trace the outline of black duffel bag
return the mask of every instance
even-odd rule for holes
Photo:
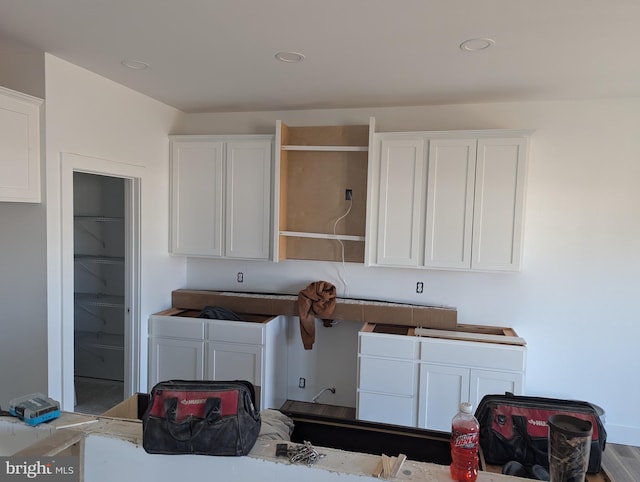
[[[143,417],[143,447],[147,453],[162,454],[194,454],[228,456],[247,455],[253,447],[260,432],[261,418],[255,404],[255,389],[249,381],[195,381],[173,380],[157,383],[152,390],[149,405]]]
[[[601,420],[596,406],[588,402],[538,397],[517,396],[509,393],[503,395],[485,395],[476,409],[475,415],[480,425],[480,446],[485,460],[488,464],[501,465],[513,460],[527,466],[540,465],[548,469],[548,417],[555,414],[563,414],[590,421],[593,428],[590,451],[590,457],[587,471],[591,473],[599,473],[606,442],[606,431]]]

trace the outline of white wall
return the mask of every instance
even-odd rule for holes
[[[63,308],[61,301],[61,201],[60,178],[62,153],[72,153],[142,167],[142,173],[141,318],[141,333],[146,335],[148,315],[170,306],[170,292],[185,283],[185,260],[170,257],[168,253],[169,180],[168,175],[168,135],[178,114],[176,110],[122,86],[48,54],[45,56],[47,101],[46,112],[47,144],[46,148],[48,308],[49,346],[49,396],[62,399],[61,360],[62,329],[74,320],[62,319]],[[146,389],[146,338],[142,337],[140,390]]]
[[[45,206],[41,204],[0,202],[0,305],[2,309],[0,316],[0,367],[12,367],[16,368],[0,370],[0,406],[6,409],[11,399],[33,392],[47,392],[46,293],[46,257]],[[37,50],[0,37],[0,85],[18,91],[42,98],[44,94],[44,53]]]
[[[0,305],[2,309],[0,316],[0,367],[4,367],[0,372],[0,406],[6,409],[11,399],[30,393],[47,391],[46,290],[46,245],[44,225],[45,219],[45,207],[41,204],[2,202],[0,206],[0,222],[3,226],[0,230]]]
[[[366,124],[369,116],[376,116],[377,131],[507,128],[536,130],[531,143],[522,273],[512,274],[493,274],[373,268],[348,263],[346,273],[350,297],[357,297],[457,306],[459,322],[511,326],[528,341],[526,394],[586,400],[604,407],[610,441],[640,445],[640,413],[636,407],[640,394],[635,356],[640,329],[640,308],[635,299],[640,291],[640,211],[640,134],[640,98],[585,101],[513,103],[394,108],[184,115],[172,134],[272,133],[276,118],[291,125]],[[339,274],[342,266],[338,263],[291,261],[279,263],[191,259],[187,265],[189,288],[296,293],[310,282],[323,279],[333,282],[344,293]],[[415,294],[416,281],[424,281],[424,294]],[[244,284],[235,282],[237,271],[244,271]]]

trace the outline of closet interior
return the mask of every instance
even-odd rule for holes
[[[99,414],[124,399],[125,352],[125,180],[121,178],[74,172],[74,361],[75,412]]]

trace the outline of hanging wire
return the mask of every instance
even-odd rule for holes
[[[349,293],[349,288],[348,283],[346,280],[346,274],[345,251],[344,244],[341,239],[337,238],[338,241],[341,247],[342,273],[339,273],[340,278],[344,286],[344,296],[347,297]],[[353,204],[353,194],[351,194],[349,201],[349,206],[345,213],[341,216],[335,220],[333,227],[333,235],[337,237],[336,228],[338,223],[347,216],[351,211]]]

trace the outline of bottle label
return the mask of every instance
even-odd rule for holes
[[[463,434],[456,434],[454,438],[454,447],[459,448],[470,449],[477,448],[479,440],[479,435],[478,431],[473,433]]]

